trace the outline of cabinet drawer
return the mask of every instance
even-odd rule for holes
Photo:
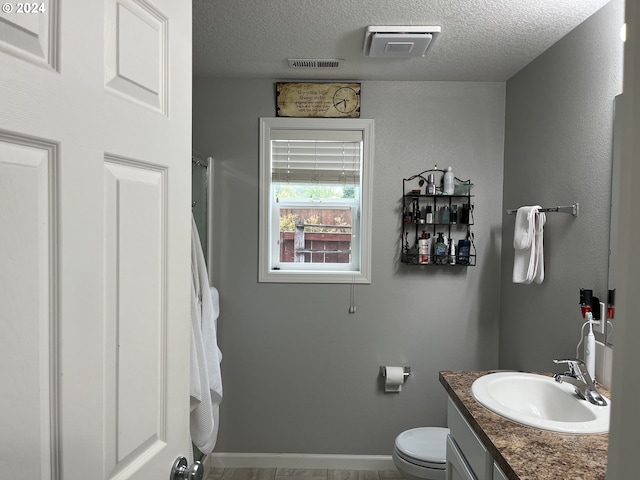
[[[448,402],[448,426],[456,443],[478,480],[492,480],[493,474],[493,459],[482,443],[451,399],[449,397]]]

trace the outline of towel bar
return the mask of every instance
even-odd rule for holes
[[[540,208],[538,212],[550,212],[571,213],[575,217],[577,217],[579,212],[579,203],[575,203],[569,206],[561,206],[544,208]],[[519,209],[507,209],[506,213],[510,215],[515,215]]]

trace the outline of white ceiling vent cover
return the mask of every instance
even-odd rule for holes
[[[299,69],[333,69],[340,68],[345,60],[341,59],[288,59],[288,63],[290,68]]]
[[[435,39],[442,29],[438,26],[370,26],[366,29],[364,45],[364,55],[374,57],[397,58],[424,57]]]

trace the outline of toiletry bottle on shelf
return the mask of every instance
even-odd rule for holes
[[[432,211],[432,207],[431,205],[427,205],[426,208],[425,219],[425,223],[430,224],[434,223],[433,213]]]
[[[463,224],[469,224],[470,217],[469,213],[470,209],[469,204],[463,204],[462,207],[461,211],[459,214],[458,219],[458,223]]]
[[[456,260],[455,243],[453,239],[450,239],[449,264],[451,265],[455,265],[456,264]]]
[[[410,223],[411,221],[411,216],[406,206],[407,205],[403,205],[403,219],[404,223]]]
[[[428,195],[435,195],[436,193],[436,188],[435,183],[434,174],[429,174],[427,178],[427,182],[426,193]]]
[[[421,237],[418,242],[419,246],[419,264],[429,264],[429,258],[430,242],[429,235],[423,229]]]
[[[412,220],[414,223],[418,223],[419,215],[419,203],[418,198],[413,197],[412,202]]]
[[[455,224],[457,223],[458,215],[458,205],[453,205],[452,208],[450,215],[450,222],[451,224]]]
[[[439,223],[444,224],[449,224],[450,222],[450,210],[448,205],[445,205],[441,207],[440,212],[440,216]]]
[[[441,192],[445,195],[453,195],[454,191],[455,177],[452,171],[452,167],[450,165],[446,171],[444,175],[443,192]]]
[[[462,239],[458,241],[457,258],[457,263],[463,265],[470,265],[470,241],[467,239]]]
[[[434,252],[434,259],[433,264],[447,264],[447,246],[444,241],[443,234],[439,231],[436,242]]]

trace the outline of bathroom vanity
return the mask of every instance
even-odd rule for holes
[[[447,446],[447,480],[555,480],[561,478],[578,478],[586,480],[605,480],[608,442],[608,434],[588,435],[564,434],[521,425],[506,419],[490,411],[477,402],[472,396],[471,387],[476,379],[491,372],[462,372],[442,371],[439,378],[449,396],[447,416],[451,434]],[[599,386],[601,393],[610,398],[610,392]]]

